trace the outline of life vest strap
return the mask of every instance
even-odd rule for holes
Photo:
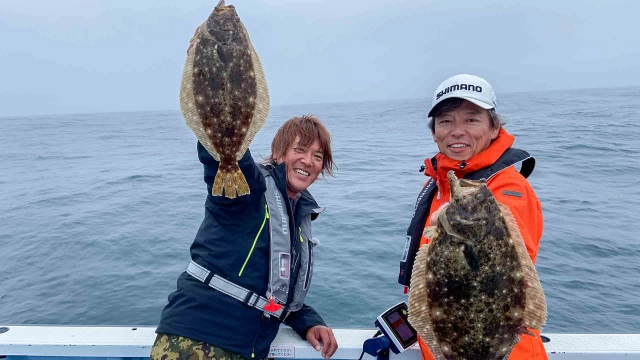
[[[190,275],[214,289],[235,299],[251,307],[258,309],[271,316],[274,316],[278,318],[283,318],[283,313],[288,314],[285,307],[282,307],[274,312],[265,310],[265,306],[269,304],[269,300],[264,297],[259,295],[252,291],[248,290],[241,286],[227,280],[215,274],[211,275],[211,271],[198,264],[191,260],[187,268],[187,271]]]

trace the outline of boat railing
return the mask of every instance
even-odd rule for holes
[[[76,358],[81,357],[85,360],[136,360],[149,359],[151,347],[156,337],[155,327],[135,326],[76,326],[0,325],[0,360],[68,360],[60,358]],[[640,334],[583,334],[543,333],[550,340],[544,345],[550,359],[574,360],[581,359],[640,359]],[[283,327],[273,343],[269,357],[279,359],[321,359],[322,355],[289,328]],[[375,329],[332,329],[340,347],[331,359],[336,360],[361,358],[363,341],[375,335]],[[420,352],[417,345],[398,355],[390,354],[390,359],[413,360],[420,360]],[[365,353],[362,360],[373,360],[374,358]]]

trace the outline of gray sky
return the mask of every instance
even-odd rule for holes
[[[437,0],[345,0],[237,0],[227,2],[235,6],[263,63],[273,105],[409,98],[429,98],[437,85],[448,76],[463,72],[477,74],[490,81],[498,93],[523,91],[640,85],[640,20],[640,2],[613,0],[531,0],[521,1]],[[119,0],[3,0],[0,6],[0,116],[64,113],[178,109],[179,82],[189,40],[195,28],[205,20],[217,1]]]

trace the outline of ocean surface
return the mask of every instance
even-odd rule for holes
[[[206,189],[196,151],[196,140],[178,111],[111,113],[0,118],[0,324],[155,325],[177,278],[189,262],[189,247],[203,217]],[[607,89],[508,94],[499,98],[499,112],[509,120],[505,128],[516,136],[516,147],[529,151],[537,160],[537,167],[529,180],[541,200],[546,223],[536,265],[548,300],[549,317],[545,332],[640,333],[640,88]],[[406,298],[396,281],[400,256],[415,199],[426,177],[418,171],[424,159],[438,151],[427,128],[427,99],[397,101],[272,107],[268,122],[250,146],[255,157],[268,156],[271,140],[280,124],[293,115],[314,114],[320,117],[332,134],[337,174],[313,185],[309,190],[326,210],[314,224],[314,235],[320,239],[313,281],[308,300],[333,328],[372,328],[376,315]]]

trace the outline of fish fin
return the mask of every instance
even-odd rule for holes
[[[448,218],[447,219],[446,212],[442,211],[441,211],[438,216],[438,220],[439,222],[442,226],[445,232],[451,235],[455,235],[457,234],[452,228]]]
[[[440,211],[438,218],[439,223],[441,224],[443,228],[446,233],[460,239],[464,237],[454,230],[449,220],[445,211]],[[474,225],[475,222],[462,219],[455,219],[456,222],[463,225]]]
[[[537,336],[528,329],[525,327],[521,327],[520,332],[522,334],[530,336],[536,338]]]
[[[504,356],[499,359],[502,360],[508,360],[510,356],[513,351],[513,349],[515,346],[520,340],[520,338],[518,337],[516,337],[516,341],[511,345],[511,347],[508,351]]]
[[[196,103],[193,87],[194,67],[194,63],[196,55],[195,47],[198,43],[199,39],[195,36],[190,41],[191,50],[188,54],[185,63],[181,80],[179,100],[180,108],[185,122],[194,133],[199,141],[208,152],[216,161],[220,161],[220,157],[208,136],[201,120]]]
[[[236,163],[236,169],[232,169],[231,171],[223,171],[219,169],[216,174],[212,188],[212,196],[222,196],[224,191],[225,197],[232,199],[236,198],[236,193],[240,196],[250,194],[249,186],[244,175]]]
[[[502,343],[498,345],[498,350],[496,360],[507,360],[512,352],[514,347],[517,345],[520,340],[520,337],[516,335],[512,342],[508,342]]]
[[[438,234],[438,230],[436,226],[426,226],[422,234],[428,239],[434,239]]]
[[[474,272],[475,272],[479,271],[480,267],[480,261],[478,256],[476,252],[475,253],[474,244],[471,242],[465,242],[464,245],[463,253],[465,257],[467,263],[472,270]]]
[[[422,339],[428,347],[435,360],[446,360],[446,359],[440,347],[436,336],[433,330],[433,325],[430,318],[427,277],[427,262],[430,248],[430,244],[425,244],[419,250],[416,256],[412,272],[409,300],[408,319],[410,324],[415,328]]]
[[[510,210],[506,205],[499,203],[500,210],[507,225],[511,239],[512,239],[518,254],[524,273],[524,279],[527,285],[525,291],[526,306],[524,312],[524,322],[526,327],[538,330],[541,330],[542,326],[546,323],[547,315],[547,308],[545,296],[535,267],[526,249],[526,246],[520,232],[517,222]]]
[[[244,154],[257,133],[263,127],[267,120],[270,108],[270,99],[268,91],[267,83],[262,65],[258,55],[250,42],[248,33],[245,29],[249,42],[248,46],[250,51],[253,67],[253,71],[256,83],[256,97],[253,104],[255,104],[252,118],[249,127],[242,144],[236,155],[237,160],[241,159]]]

